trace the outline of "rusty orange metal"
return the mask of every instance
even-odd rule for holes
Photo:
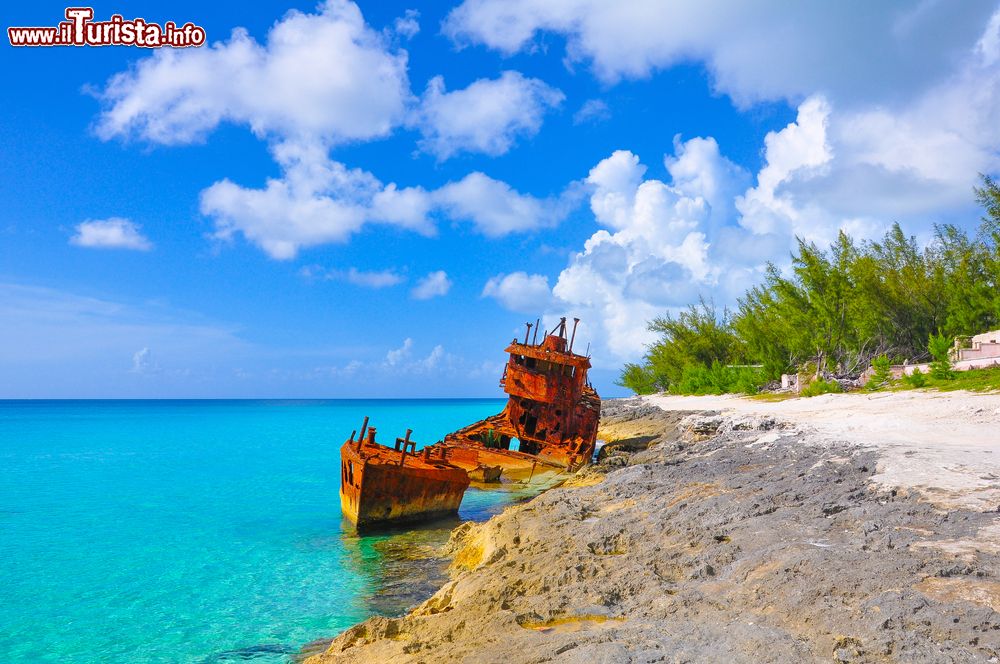
[[[343,514],[359,527],[381,523],[426,520],[456,514],[470,480],[468,472],[448,461],[448,449],[444,446],[428,446],[417,452],[409,429],[404,438],[397,438],[393,449],[375,441],[376,431],[365,418],[358,440],[354,440],[355,431],[341,447],[341,474],[340,495]]]
[[[600,397],[589,382],[590,357],[572,352],[578,319],[574,319],[573,332],[568,340],[566,317],[552,331],[543,334],[541,343],[537,342],[538,324],[528,324],[524,340],[514,339],[505,350],[509,357],[500,384],[509,397],[503,412],[447,435],[443,442],[467,452],[454,454],[456,465],[471,466],[470,455],[479,464],[499,464],[509,475],[522,474],[527,461],[532,463],[532,471],[539,464],[566,470],[573,470],[591,462],[595,446],[600,412]],[[518,450],[511,450],[511,444],[515,438],[518,442]],[[529,342],[532,326],[536,332]]]
[[[505,350],[509,357],[500,384],[509,397],[502,412],[446,435],[445,439],[418,452],[409,430],[391,448],[378,443],[366,417],[357,441],[354,431],[341,448],[341,503],[344,514],[358,526],[385,522],[429,519],[456,513],[470,481],[497,482],[503,474],[510,480],[530,480],[536,473],[569,472],[591,462],[595,448],[601,400],[586,376],[591,366],[590,357],[572,352],[579,319],[575,319],[572,333],[567,340],[567,321],[563,317],[557,326],[537,341],[539,326],[528,323],[524,341],[515,338]],[[515,438],[519,448],[511,449]],[[529,342],[532,326],[536,332]]]

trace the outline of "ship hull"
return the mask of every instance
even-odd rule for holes
[[[502,469],[497,479],[503,478],[509,481],[525,481],[545,473],[562,472],[565,467],[532,455],[507,450],[486,448],[474,441],[457,441],[449,445],[449,462],[466,470],[470,477],[475,477],[486,468],[497,468]]]
[[[427,520],[456,514],[470,481],[466,471],[455,467],[427,467],[424,463],[417,467],[383,458],[364,458],[352,443],[345,443],[341,450],[342,471],[340,497],[343,514],[358,527],[380,524],[399,523]]]

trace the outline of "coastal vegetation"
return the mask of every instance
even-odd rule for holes
[[[746,291],[733,309],[718,309],[713,302],[703,299],[675,315],[666,314],[651,321],[648,328],[658,335],[641,362],[625,365],[618,383],[640,394],[662,391],[681,394],[751,393],[785,373],[798,372],[824,381],[813,390],[834,391],[829,377],[858,375],[878,359],[879,365],[932,359],[929,381],[944,382],[953,374],[946,356],[955,335],[970,335],[1000,326],[1000,184],[983,175],[980,187],[975,188],[976,200],[986,211],[975,235],[951,223],[935,226],[933,239],[923,247],[897,223],[878,241],[857,241],[842,231],[826,250],[800,238],[787,271],[769,263],[762,282]],[[886,384],[889,375],[880,375],[879,384]]]
[[[878,389],[889,382],[891,378],[891,363],[887,355],[883,354],[876,357],[872,362],[873,373],[869,379],[865,387],[870,391],[874,391]]]
[[[964,390],[978,392],[985,392],[1000,391],[1000,366],[988,368],[957,372],[952,372],[951,376],[946,378],[938,378],[930,374],[917,371],[910,376],[906,376],[883,387],[887,391],[894,391],[910,389],[931,388],[943,391]]]

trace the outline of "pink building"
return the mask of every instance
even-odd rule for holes
[[[951,352],[952,368],[957,371],[986,368],[994,366],[1000,366],[1000,329],[968,337],[960,337],[956,338],[954,347]],[[924,374],[929,372],[929,364],[917,364],[897,365],[892,367],[892,375],[896,378],[913,373],[918,367]]]
[[[957,363],[984,360],[994,360],[986,366],[1000,362],[1000,329],[973,336],[966,341],[957,337],[952,360]]]

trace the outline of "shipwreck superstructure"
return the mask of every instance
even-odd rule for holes
[[[600,398],[586,377],[591,366],[589,356],[574,353],[573,348],[579,319],[574,319],[573,331],[567,336],[567,320],[563,317],[553,330],[544,333],[538,342],[539,322],[528,324],[524,340],[514,339],[505,351],[510,356],[499,384],[508,395],[508,401],[502,412],[448,435],[444,442],[449,445],[480,452],[482,459],[511,469],[521,467],[528,461],[571,471],[590,462],[594,453],[600,410]],[[511,449],[514,439],[518,442],[516,452]]]

